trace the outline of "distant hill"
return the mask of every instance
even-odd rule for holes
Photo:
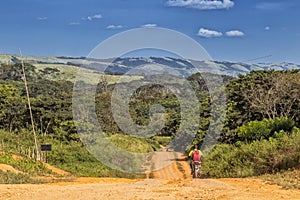
[[[181,59],[177,58],[163,57],[135,58],[124,58],[98,59],[82,57],[68,57],[62,56],[58,57],[38,56],[26,56],[24,61],[32,64],[45,65],[58,65],[83,67],[95,71],[105,72],[109,74],[114,74],[119,75],[127,73],[136,75],[145,74],[150,71],[155,72],[174,73],[186,76],[199,72],[208,72],[232,76],[237,76],[240,74],[246,74],[254,70],[268,70],[272,69],[277,70],[283,70],[300,69],[300,65],[292,63],[263,63],[253,64],[237,62],[219,61],[200,61]],[[0,63],[5,64],[20,62],[21,58],[17,55],[8,55],[0,54]]]

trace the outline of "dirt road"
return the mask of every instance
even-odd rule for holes
[[[104,178],[80,178],[73,182],[58,183],[41,185],[0,185],[0,199],[8,199],[15,200],[19,199],[32,200],[50,200],[61,199],[66,200],[83,199],[87,200],[92,199],[154,199],[164,199],[168,200],[173,199],[200,199],[249,200],[253,199],[258,200],[262,199],[265,200],[293,200],[300,199],[300,190],[289,190],[283,189],[278,186],[267,184],[259,180],[253,179],[192,179],[191,177],[188,163],[180,155],[169,152],[162,152],[154,155],[153,159],[160,162],[154,162],[156,168],[160,168],[161,162],[166,161],[170,163],[168,166],[149,174],[152,179],[138,180]]]

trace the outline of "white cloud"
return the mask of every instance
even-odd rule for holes
[[[152,28],[157,27],[157,24],[146,24],[141,26],[144,28]]]
[[[49,18],[45,17],[37,17],[37,20],[44,21],[42,20],[47,20]]]
[[[238,30],[233,30],[226,32],[226,35],[229,37],[241,37],[245,35],[244,33]]]
[[[193,8],[201,10],[223,9],[228,9],[234,6],[234,2],[231,0],[168,0],[166,3],[167,6],[176,7],[180,7]]]
[[[102,15],[100,14],[95,14],[95,15],[82,18],[83,20],[87,20],[91,21],[97,19],[101,19],[102,17]]]
[[[267,31],[269,31],[271,28],[268,26],[266,26],[265,29]]]
[[[107,29],[114,30],[118,29],[122,29],[124,27],[121,25],[110,25],[105,28]]]
[[[200,28],[200,30],[199,30],[197,35],[203,37],[209,38],[214,37],[221,37],[223,34],[220,32],[213,30],[206,29],[204,28]]]

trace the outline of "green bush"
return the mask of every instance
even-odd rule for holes
[[[280,118],[275,118],[275,119],[271,121],[272,125],[272,133],[277,132],[279,132],[283,130],[283,131],[287,132],[291,132],[293,128],[295,125],[295,124],[294,120],[288,118],[282,117]]]
[[[257,120],[249,122],[246,124],[236,129],[237,135],[238,135],[240,140],[248,142],[251,142],[257,140],[269,139],[271,137],[277,137],[276,133],[278,133],[281,131],[287,132],[287,133],[291,132],[294,126],[295,126],[295,122],[291,119],[286,118],[284,117],[280,117],[282,118],[269,119],[265,119],[261,121],[257,121]]]
[[[218,144],[203,161],[203,170],[205,174],[214,177],[241,177],[254,176],[269,173],[274,173],[282,170],[286,170],[292,167],[299,165],[300,161],[300,133],[299,129],[295,129],[291,134],[283,134],[283,136],[279,138],[271,138],[268,140],[255,141],[251,143],[243,143],[241,142],[235,145],[223,144]]]
[[[237,128],[237,133],[240,139],[244,141],[252,141],[264,139],[269,137],[272,130],[272,127],[268,120],[259,121],[255,120],[248,123],[247,124]]]

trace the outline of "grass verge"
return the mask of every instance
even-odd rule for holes
[[[0,170],[0,184],[26,184],[24,183],[37,184],[45,183],[47,182],[37,178],[32,178],[30,175],[26,174],[18,174],[8,171],[9,172],[4,172]]]
[[[293,169],[283,172],[279,172],[275,174],[268,174],[258,177],[272,184],[276,184],[281,186],[284,188],[293,188],[300,189],[300,170],[298,169]]]

